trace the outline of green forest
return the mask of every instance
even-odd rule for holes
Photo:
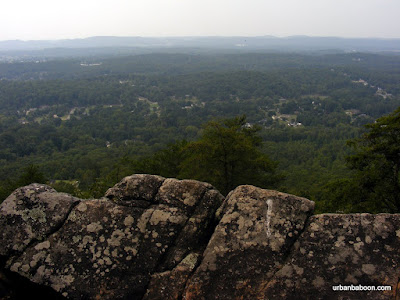
[[[0,63],[0,201],[4,200],[15,188],[34,182],[50,184],[58,191],[84,198],[102,197],[107,189],[128,175],[135,173],[150,173],[170,177],[195,179],[210,182],[225,195],[240,184],[250,184],[302,196],[315,201],[317,212],[400,212],[400,110],[400,55],[384,53],[238,53],[206,52],[180,53],[154,53],[126,56],[69,58],[27,62]]]

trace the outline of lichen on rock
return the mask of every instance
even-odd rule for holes
[[[47,285],[66,297],[73,299],[97,299],[142,298],[153,274],[168,267],[172,269],[179,265],[191,250],[205,249],[212,222],[205,218],[212,218],[224,198],[208,184],[190,180],[165,179],[159,176],[139,174],[127,177],[108,191],[103,199],[79,200],[63,194],[59,194],[46,186],[37,190],[37,186],[21,188],[4,202],[2,210],[6,212],[12,211],[20,220],[21,227],[26,226],[31,232],[30,240],[24,244],[25,248],[16,257],[8,256],[9,252],[3,251],[3,255],[8,258],[7,266],[13,271],[40,285]],[[54,214],[47,203],[51,203],[53,208],[58,208],[59,204],[52,203],[63,197],[71,199],[69,209],[65,210],[63,221],[56,230],[41,234],[41,224],[49,226]],[[27,214],[28,218],[22,218],[23,210],[16,210],[20,202],[25,200],[25,195],[38,201]],[[177,244],[176,240],[181,238],[181,232],[187,233],[186,238],[191,244]],[[189,230],[186,226],[192,227],[195,222],[206,225],[198,226],[198,230]],[[200,214],[195,209],[205,205],[208,211]],[[37,245],[30,246],[32,239],[41,240]],[[19,239],[9,241],[12,246],[18,245]],[[16,228],[12,226],[4,226],[10,232]],[[188,259],[181,265],[188,265]],[[8,221],[4,215],[2,222]]]
[[[88,299],[253,299],[343,299],[354,298],[377,299],[393,299],[398,291],[400,260],[400,215],[380,214],[356,214],[346,215],[334,214],[312,215],[314,203],[308,199],[247,185],[238,187],[225,198],[209,184],[192,180],[165,179],[159,176],[140,174],[127,177],[106,192],[106,198],[83,200],[56,191],[45,185],[34,184],[17,189],[0,206],[0,255],[2,266],[0,277],[0,295],[8,295],[2,288],[7,281],[17,280],[14,286],[31,284],[44,291],[46,286],[52,291],[51,298]],[[391,291],[360,292],[334,291],[331,287],[339,285],[390,285]]]
[[[188,284],[184,296],[188,299],[224,299],[239,298],[245,295],[246,298],[257,297],[264,284],[270,280],[272,275],[283,261],[286,253],[303,230],[307,219],[312,213],[315,204],[307,199],[273,191],[266,190],[250,186],[240,186],[230,193],[219,211],[221,219],[204,253],[203,260]]]
[[[302,296],[297,299],[338,299],[343,296],[352,299],[393,299],[395,294],[399,276],[400,260],[400,239],[396,234],[396,229],[400,227],[400,215],[380,214],[376,215],[366,214],[351,214],[347,215],[333,214],[323,214],[310,217],[308,225],[288,257],[284,266],[275,274],[273,279],[264,292],[265,298],[293,298],[293,295],[298,293]],[[387,286],[393,287],[390,291],[356,292],[343,292],[333,291],[332,286],[342,285]],[[304,269],[301,273],[288,274],[285,270],[294,267]]]
[[[0,207],[0,236],[1,240],[0,247],[0,256],[8,256],[21,253],[30,243],[37,241],[42,241],[50,234],[61,226],[68,215],[73,206],[77,204],[80,200],[69,195],[61,193],[57,193],[54,189],[48,186],[40,184],[33,184],[20,188],[14,191],[8,198],[4,200]]]

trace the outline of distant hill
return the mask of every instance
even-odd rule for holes
[[[281,38],[271,36],[249,37],[166,37],[123,37],[102,36],[82,39],[48,40],[26,41],[14,40],[0,41],[0,51],[31,50],[41,50],[55,48],[93,48],[116,47],[153,48],[210,48],[260,50],[305,51],[328,50],[353,51],[391,51],[400,52],[400,39],[358,38],[320,37],[296,36]]]

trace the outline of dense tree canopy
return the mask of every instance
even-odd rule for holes
[[[277,164],[271,160],[267,155],[261,152],[261,139],[257,134],[262,128],[248,124],[245,116],[235,118],[210,121],[203,126],[203,132],[200,138],[194,142],[181,141],[171,144],[147,158],[136,160],[133,164],[134,171],[138,173],[148,173],[161,175],[167,177],[174,177],[199,180],[211,183],[225,195],[237,186],[243,184],[250,184],[262,187],[275,187],[282,178],[276,171]]]
[[[350,143],[355,148],[356,153],[348,158],[350,167],[358,171],[356,179],[361,189],[361,195],[360,204],[366,205],[379,210],[386,210],[390,212],[400,212],[400,115],[400,107],[392,113],[376,120],[376,122],[366,125],[368,131],[360,138]]]
[[[236,118],[219,121],[211,121],[206,124],[202,135],[200,139],[187,145],[185,157],[182,163],[181,176],[209,182],[219,189],[222,193],[226,194],[237,186],[244,184],[250,184],[265,187],[275,187],[280,178],[276,173],[276,163],[272,162],[267,155],[263,154],[260,150],[261,140],[257,133],[260,129],[259,127],[250,125],[246,122],[246,116],[236,117]]]
[[[333,211],[356,212],[385,212],[396,213],[400,212],[400,107],[392,113],[386,116],[379,118],[373,123],[365,125],[367,131],[359,138],[351,140],[347,143],[355,152],[351,155],[347,156],[346,161],[351,171],[351,175],[331,182],[325,186],[324,196],[325,200],[325,209]]]
[[[357,138],[365,131],[378,132],[390,127],[362,127],[399,107],[400,56],[396,54],[330,53],[307,54],[257,53],[205,53],[135,55],[130,57],[67,59],[20,63],[2,63],[0,67],[0,202],[16,187],[34,179],[52,184],[56,189],[82,197],[101,197],[107,189],[125,176],[134,173],[160,174],[166,177],[193,178],[211,182],[225,193],[239,184],[247,183],[304,196],[316,201],[317,212],[334,211],[395,211],[398,204],[396,182],[396,165],[393,154],[396,150],[384,152],[398,144],[389,133],[382,139],[364,135],[364,142],[354,142],[356,153],[349,161],[350,169],[346,168],[345,158],[352,150],[346,146],[346,140]],[[278,162],[280,174],[285,178],[279,182],[274,162]],[[103,62],[92,66],[80,64],[87,59],[91,62]],[[43,175],[42,179],[32,176],[35,172]],[[246,121],[238,116],[247,115]],[[37,166],[29,171],[30,164]]]

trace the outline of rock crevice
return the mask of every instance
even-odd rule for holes
[[[274,274],[282,264],[286,253],[297,238],[304,227],[306,219],[313,211],[314,203],[306,199],[274,191],[263,190],[252,186],[240,186],[228,195],[220,212],[222,217],[205,251],[202,262],[187,285],[184,296],[187,299],[206,299],[213,297],[224,299],[239,298],[243,295],[247,297],[258,297]],[[215,278],[219,278],[223,274],[223,284]]]
[[[58,193],[49,186],[37,184],[34,184],[18,189],[3,202],[0,207],[0,228],[2,228],[2,247],[0,247],[0,256],[5,257],[14,257],[19,255],[29,248],[45,239],[49,236],[61,229],[66,220],[73,209],[81,200],[66,194]]]
[[[303,233],[307,228],[309,226],[311,215],[307,215],[303,226],[299,231],[299,233],[294,240],[289,243],[288,248],[287,250],[282,253],[282,263],[279,265],[271,276],[269,280],[268,279],[264,285],[266,287],[267,287],[271,286],[277,273],[287,264],[290,260],[291,255],[297,251],[295,245],[298,240],[302,238]]]
[[[160,270],[172,270],[192,251],[200,252],[206,245],[199,245],[196,241],[207,239],[210,223],[208,218],[212,219],[223,198],[211,185],[191,180],[165,179],[159,176],[145,175],[134,175],[123,179],[120,183],[107,191],[105,198],[81,201],[73,207],[66,202],[59,206],[64,208],[63,225],[53,234],[49,235],[52,231],[48,230],[37,239],[41,242],[23,249],[18,257],[11,257],[7,251],[7,245],[18,245],[23,242],[19,235],[12,237],[13,226],[2,226],[0,233],[4,240],[8,239],[9,244],[3,244],[3,256],[8,259],[7,267],[12,271],[30,279],[34,283],[48,285],[65,297],[76,299],[85,298],[93,298],[112,299],[129,297],[139,299],[144,295],[153,274]],[[20,196],[21,191],[30,191],[37,187],[33,185],[16,190],[5,202],[4,206],[8,207],[25,199]],[[42,196],[51,188],[44,186],[44,191],[39,191],[36,200],[39,206],[48,200]],[[37,227],[41,220],[34,220],[27,225],[21,220],[22,225]],[[2,220],[9,218],[5,211]],[[203,207],[204,211],[199,212],[198,207]],[[53,189],[54,197],[59,196]],[[52,229],[60,227],[58,223]],[[35,232],[33,236],[39,235]]]

